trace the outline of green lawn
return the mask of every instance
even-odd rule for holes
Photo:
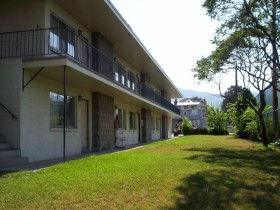
[[[271,210],[280,208],[280,151],[265,150],[258,144],[243,140],[235,140],[228,136],[188,136],[172,140],[156,142],[140,148],[117,153],[94,156],[58,165],[37,171],[29,171],[5,174],[0,177],[0,209],[228,209],[267,209]]]

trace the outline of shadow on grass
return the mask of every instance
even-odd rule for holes
[[[0,179],[5,177],[6,174],[14,173],[14,171],[1,171],[0,169]]]
[[[198,172],[185,177],[182,181],[181,185],[176,188],[180,195],[176,202],[175,206],[168,209],[267,209],[272,210],[280,209],[280,153],[273,151],[241,151],[227,150],[222,148],[208,149],[199,149],[193,148],[185,151],[196,151],[200,154],[187,157],[188,160],[192,160],[209,163],[212,167],[204,169],[198,168]]]

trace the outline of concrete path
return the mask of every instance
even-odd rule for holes
[[[53,159],[35,162],[25,164],[14,166],[7,167],[3,168],[0,168],[0,172],[10,172],[14,171],[33,170],[37,170],[43,168],[49,167],[55,165],[63,163],[63,158],[55,158],[57,159]],[[80,159],[90,156],[95,155],[100,155],[109,153],[120,152],[122,151],[136,148],[141,147],[148,144],[149,143],[138,143],[140,144],[131,145],[121,148],[115,148],[98,152],[86,153],[82,153],[84,154],[70,156],[66,157],[66,161],[68,161]]]

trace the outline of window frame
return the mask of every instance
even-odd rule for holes
[[[119,123],[119,129],[121,129],[126,130],[127,128],[126,112],[126,110],[122,108],[118,108],[117,111]]]
[[[64,96],[58,92],[50,91],[49,94],[50,105],[49,120],[50,129],[60,129],[64,127],[64,118],[63,120],[64,114]],[[72,107],[69,108],[69,103],[66,103],[66,116],[68,116],[70,111],[72,116],[69,118],[70,117],[66,117],[66,128],[69,129],[77,129],[77,101],[76,97],[69,95],[66,96],[66,97],[70,102]],[[57,123],[54,123],[56,119],[51,115],[54,114],[58,114],[57,117],[61,119],[57,119],[60,121],[62,120],[62,122]],[[58,99],[55,101],[53,101],[52,97],[56,97]],[[60,102],[60,104],[59,105],[51,103]],[[57,109],[58,108],[57,113],[55,113],[54,109]],[[62,99],[58,100],[59,96]],[[51,95],[56,94],[56,96],[53,96]]]

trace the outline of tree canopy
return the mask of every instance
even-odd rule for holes
[[[232,0],[228,1],[222,0],[205,0],[202,6],[206,9],[208,15],[213,19],[218,20],[221,24],[217,29],[212,42],[216,45],[216,49],[207,57],[203,57],[197,61],[197,66],[193,70],[197,79],[202,80],[213,81],[218,73],[225,73],[229,71],[235,70],[239,71],[243,78],[243,82],[245,87],[245,83],[250,84],[259,91],[260,102],[258,108],[251,103],[251,107],[259,117],[262,141],[267,146],[266,130],[262,114],[266,106],[264,96],[264,92],[272,86],[276,89],[276,81],[279,76],[279,71],[280,67],[278,50],[280,46],[280,0]]]

